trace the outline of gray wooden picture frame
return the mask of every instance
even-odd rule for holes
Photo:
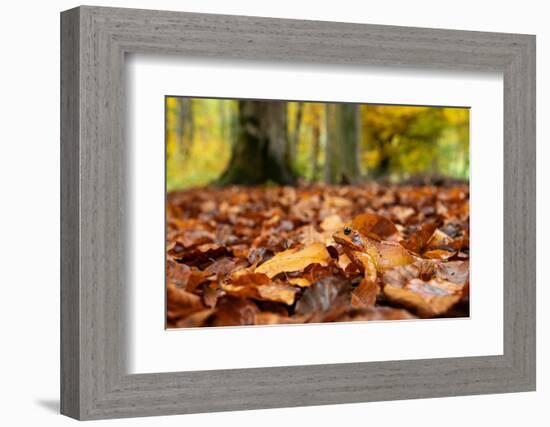
[[[221,411],[525,391],[535,391],[535,36],[525,35],[294,20],[82,6],[61,13],[61,413],[79,419],[95,419]],[[126,330],[124,297],[128,265],[126,261],[126,176],[124,54],[137,52],[304,63],[422,67],[453,70],[486,70],[502,72],[504,80],[504,354],[497,356],[435,359],[128,375],[125,369]]]

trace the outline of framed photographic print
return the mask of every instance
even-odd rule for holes
[[[82,6],[61,14],[61,160],[62,166],[61,413],[79,419],[130,417],[535,390],[535,37],[527,35],[381,26]]]

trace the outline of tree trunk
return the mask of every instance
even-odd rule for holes
[[[178,128],[180,151],[183,157],[187,157],[191,149],[191,146],[193,142],[194,132],[193,110],[192,105],[192,99],[188,98],[180,97],[178,98],[179,113]]]
[[[326,182],[332,184],[355,183],[359,177],[358,146],[359,133],[358,120],[358,107],[354,104],[326,104],[326,111],[327,140],[326,149]]]
[[[297,103],[297,111],[291,138],[288,138],[289,146],[288,153],[288,162],[291,166],[295,162],[297,149],[299,142],[300,132],[302,121],[304,103]]]
[[[311,181],[315,182],[319,177],[319,157],[321,141],[320,128],[319,122],[317,120],[313,128],[313,138],[312,161],[312,177]]]
[[[239,102],[239,114],[237,126],[237,137],[233,148],[230,162],[228,167],[219,180],[222,185],[234,184],[249,185],[257,185],[270,181],[281,184],[293,184],[296,179],[288,162],[288,155],[286,103],[282,102],[256,101],[244,100]]]

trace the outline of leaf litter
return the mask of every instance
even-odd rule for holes
[[[315,185],[294,187],[210,187],[169,193],[167,199],[166,269],[167,326],[171,328],[363,321],[469,316],[469,190],[467,184],[450,183],[446,185],[388,185],[374,184],[350,186]]]

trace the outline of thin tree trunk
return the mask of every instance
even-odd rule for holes
[[[292,137],[288,139],[290,146],[288,151],[289,159],[288,163],[291,165],[295,162],[297,149],[299,142],[301,126],[302,122],[304,103],[297,103],[297,109],[296,116],[294,124],[294,128],[292,132]]]
[[[319,177],[319,165],[320,143],[321,143],[320,138],[321,138],[320,131],[319,123],[317,120],[312,130],[313,132],[313,138],[312,161],[312,181],[316,181]]]
[[[332,184],[351,183],[356,182],[359,177],[358,146],[358,126],[357,122],[358,116],[357,106],[354,104],[326,104],[326,111],[327,140],[326,149],[326,182]]]
[[[192,146],[194,135],[194,128],[192,100],[188,98],[178,97],[179,115],[178,123],[180,124],[179,129],[179,135],[180,153],[186,158]]]

